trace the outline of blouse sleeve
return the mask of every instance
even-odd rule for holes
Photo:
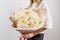
[[[43,13],[47,15],[47,19],[45,27],[46,28],[52,29],[53,27],[52,19],[50,14],[48,6],[46,0],[42,0],[41,4],[40,5],[40,9],[41,9]]]

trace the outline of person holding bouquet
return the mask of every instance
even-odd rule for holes
[[[52,27],[52,20],[50,15],[49,12],[48,6],[46,0],[28,0],[30,1],[30,5],[25,9],[31,9],[38,13],[41,11],[42,11],[42,13],[46,15],[47,19],[45,22],[45,24],[43,25],[44,26],[39,29],[31,33],[25,34],[21,34],[21,38],[23,36],[29,40],[43,40],[44,36],[44,31],[48,29],[51,29]],[[16,22],[11,16],[10,19],[13,23],[12,27],[13,26],[15,29],[17,25],[16,26]],[[13,15],[14,15],[14,14],[13,13]]]

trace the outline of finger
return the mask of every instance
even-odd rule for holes
[[[17,37],[22,38],[23,38],[23,35],[21,34]]]
[[[28,38],[28,34],[22,34],[21,36],[25,38]]]
[[[12,22],[12,17],[10,17],[9,18]]]
[[[10,17],[9,19],[13,22],[14,22],[14,18]]]
[[[17,23],[15,19],[14,21],[14,18],[10,17],[9,19],[15,24]]]
[[[12,13],[9,19],[11,20],[15,14],[16,13]]]
[[[17,25],[16,24],[12,24],[12,27],[17,28]]]

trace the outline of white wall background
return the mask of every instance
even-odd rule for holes
[[[45,40],[60,40],[60,0],[47,0],[50,10],[53,20],[53,26],[54,26],[52,30],[47,30],[45,34]]]
[[[12,11],[16,10],[16,9],[24,4],[25,4],[26,7],[26,4],[29,4],[24,2],[25,0],[0,0],[0,40],[18,40],[18,37],[19,33],[17,31],[13,30],[12,26],[10,25],[13,24],[9,21],[9,17]],[[53,19],[53,27],[54,25],[53,29],[49,29],[45,32],[45,36],[44,40],[60,40],[60,26],[59,28],[60,24],[59,25],[60,21],[60,17],[59,19],[60,15],[60,0],[47,0],[50,11],[51,14]],[[27,2],[29,0],[26,1]],[[23,4],[22,5],[22,3],[23,3]]]

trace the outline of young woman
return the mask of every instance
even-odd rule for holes
[[[23,34],[20,36],[24,36],[24,37],[29,39],[27,40],[43,40],[44,36],[44,32],[42,32],[49,28],[52,28],[52,23],[51,16],[50,16],[47,4],[46,0],[30,0],[30,4],[28,8],[29,10],[29,8],[37,12],[39,12],[41,9],[42,13],[46,14],[47,18],[47,20],[44,26],[36,31],[32,33],[27,34]],[[11,17],[10,20],[12,20],[14,23],[13,22],[13,27],[16,27],[16,25],[14,21]]]
[[[28,8],[30,8],[37,12],[41,11],[40,10],[45,14],[46,14],[47,18],[46,24],[41,28],[34,32],[29,34],[21,34],[27,38],[29,39],[27,40],[43,40],[44,36],[44,32],[42,32],[49,28],[52,28],[52,20],[50,15],[49,12],[48,6],[46,0],[30,0],[30,4]]]

